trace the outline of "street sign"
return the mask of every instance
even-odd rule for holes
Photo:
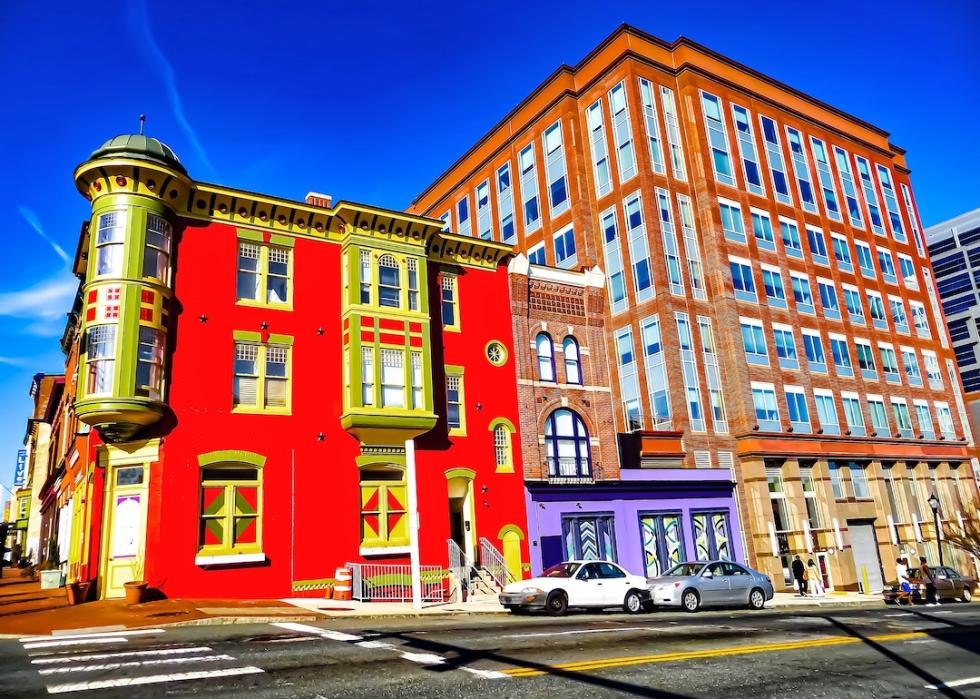
[[[13,483],[15,488],[24,487],[26,479],[27,453],[23,448],[17,451],[17,457]]]

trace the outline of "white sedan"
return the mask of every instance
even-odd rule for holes
[[[621,607],[628,613],[638,613],[650,607],[651,598],[646,579],[641,576],[632,575],[616,564],[608,561],[566,561],[544,570],[541,576],[507,585],[499,596],[499,602],[513,613],[520,614],[533,609],[543,609],[548,613],[555,616],[563,615],[569,607],[584,608],[598,608]]]

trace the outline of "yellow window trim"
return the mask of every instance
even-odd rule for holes
[[[265,243],[262,239],[262,234],[258,234],[257,239],[242,234],[240,229],[238,237],[239,244],[245,242],[256,245],[259,249],[258,270],[258,299],[245,299],[237,298],[237,287],[236,291],[236,305],[248,307],[259,307],[268,309],[289,311],[293,310],[294,282],[294,252],[292,244],[278,242],[274,239],[292,240],[282,236],[272,236],[269,243]],[[274,247],[286,249],[288,253],[288,261],[286,278],[287,288],[287,303],[264,301],[267,297],[269,270],[268,272],[269,250]],[[236,276],[239,269],[240,244],[236,249],[235,260]]]
[[[459,379],[459,395],[460,417],[460,423],[459,427],[449,428],[448,433],[451,436],[466,436],[466,421],[465,398],[464,375],[464,367],[456,365],[445,365],[445,371],[447,380],[446,384],[447,412],[448,414],[448,378],[456,375]]]
[[[223,487],[225,492],[226,513],[221,517],[224,521],[223,533],[227,541],[220,545],[202,545],[198,542],[197,557],[209,557],[232,556],[240,554],[262,554],[263,490],[262,467],[249,461],[225,461],[202,464],[201,468],[215,469],[243,467],[255,468],[256,472],[256,480],[219,479],[205,480],[201,474],[199,495],[199,525],[204,518],[203,507],[203,487]],[[233,536],[234,516],[234,493],[236,487],[256,487],[256,542],[237,546],[228,543]]]
[[[415,321],[419,317],[428,318],[427,300],[424,293],[423,277],[425,273],[425,256],[403,254],[388,250],[363,247],[352,247],[353,257],[350,262],[356,270],[356,286],[353,306],[370,309],[379,313],[390,313],[394,315],[402,315]],[[380,305],[380,269],[379,260],[386,256],[390,257],[396,262],[399,275],[399,301],[397,307]],[[362,251],[369,254],[370,281],[369,300],[366,304],[361,301],[362,265],[361,258]],[[410,259],[416,262],[416,281],[417,309],[411,309],[409,302],[409,274],[408,263]]]
[[[442,318],[442,307],[443,301],[442,297],[444,280],[450,279],[452,288],[453,299],[452,302],[454,323],[449,325],[443,325],[444,330],[450,332],[461,332],[461,321],[460,314],[458,274],[445,272],[439,274],[439,308],[440,318]]]
[[[256,380],[256,403],[252,405],[234,405],[234,391],[232,395],[232,406],[231,413],[236,414],[253,414],[290,415],[292,402],[291,390],[292,386],[292,352],[291,339],[286,336],[276,336],[290,339],[289,344],[271,342],[271,334],[269,343],[263,343],[248,339],[239,339],[238,335],[255,335],[247,331],[235,331],[234,343],[251,344],[257,348],[256,363],[257,367]],[[286,406],[265,406],[265,388],[266,380],[266,352],[271,347],[283,347],[287,349],[286,373]],[[236,375],[234,368],[235,357],[233,356],[232,376],[233,382]]]

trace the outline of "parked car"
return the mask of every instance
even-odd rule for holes
[[[635,614],[650,608],[650,594],[645,577],[630,574],[617,564],[607,561],[576,560],[563,562],[546,569],[541,576],[507,585],[499,596],[500,603],[513,613],[520,614],[540,608],[554,616],[564,615],[569,607],[594,609],[621,607],[628,613]]]
[[[965,602],[970,602],[977,589],[979,583],[975,578],[962,575],[954,569],[947,566],[933,567],[937,596],[940,601],[950,601],[961,600]],[[909,578],[911,589],[911,599],[913,603],[923,603],[926,598],[926,584],[921,580],[919,569],[914,568],[909,571]],[[898,583],[896,582],[885,587],[882,593],[886,604],[894,604],[899,596],[900,591]]]
[[[770,578],[764,574],[740,564],[729,561],[718,560],[679,563],[661,576],[649,579],[648,583],[650,588],[654,605],[681,607],[691,613],[704,606],[747,605],[753,609],[762,609],[765,603],[774,597],[774,589]]]

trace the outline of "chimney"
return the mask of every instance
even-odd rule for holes
[[[312,206],[328,209],[331,208],[332,195],[315,192],[309,192],[306,196],[306,203]]]

